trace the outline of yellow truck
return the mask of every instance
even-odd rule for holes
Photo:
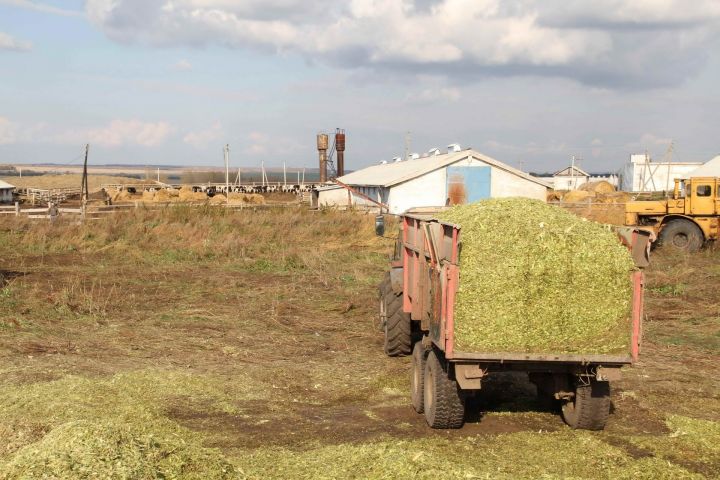
[[[717,240],[720,235],[720,177],[695,177],[683,180],[676,180],[672,198],[660,200],[639,200],[627,202],[625,212],[625,224],[653,231],[657,236],[659,245],[668,245],[689,252],[696,252],[707,242]]]

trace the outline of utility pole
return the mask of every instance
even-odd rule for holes
[[[226,175],[225,176],[225,187],[226,202],[229,203],[229,144],[226,144],[224,148],[224,155]]]
[[[572,156],[571,167],[571,183],[572,189],[576,189],[575,180],[575,159],[576,159],[575,155]]]
[[[285,187],[287,185],[286,174],[286,164],[284,160],[283,162],[283,177],[284,181],[283,182]]]
[[[409,159],[410,152],[411,132],[407,131],[405,135],[405,146],[404,159],[407,160]]]
[[[88,181],[87,166],[89,150],[89,144],[85,144],[85,151],[83,171],[81,183],[81,199],[84,205],[88,200]]]
[[[160,183],[160,170],[158,166],[157,169],[157,182]]]

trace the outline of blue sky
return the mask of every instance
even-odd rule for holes
[[[411,131],[411,150],[419,152],[456,143],[482,151],[502,161],[534,171],[559,170],[576,154],[589,171],[614,171],[633,153],[647,150],[659,160],[673,140],[674,161],[705,161],[720,152],[720,87],[720,1],[606,0],[597,2],[541,0],[317,0],[110,0],[60,1],[0,0],[0,163],[69,162],[78,158],[83,144],[89,141],[93,163],[221,165],[223,144],[230,143],[232,164],[239,166],[275,165],[316,166],[315,133],[344,127],[348,135],[347,167],[356,169],[403,153],[406,132]]]

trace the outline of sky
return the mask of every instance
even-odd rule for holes
[[[535,173],[560,170],[575,156],[582,168],[592,172],[616,172],[632,153],[649,152],[655,160],[706,161],[720,153],[720,0],[243,0],[0,0],[0,163],[79,163],[85,142],[90,144],[90,163],[222,166],[224,145],[229,143],[232,166],[317,166],[316,133],[344,128],[347,134],[346,169],[356,169],[404,154],[407,140],[413,153],[457,143]]]

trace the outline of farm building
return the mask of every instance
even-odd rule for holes
[[[16,187],[0,179],[0,203],[11,203],[13,200],[13,192]]]
[[[430,155],[424,157],[375,165],[343,176],[337,179],[355,189],[356,194],[334,184],[318,188],[315,200],[318,206],[356,206],[375,207],[374,203],[363,197],[368,197],[388,206],[390,213],[399,214],[413,208],[441,206],[468,203],[487,198],[516,196],[539,199],[545,201],[549,185],[543,181],[474,150],[452,148],[442,155],[437,149]]]
[[[576,166],[569,166],[556,172],[551,176],[539,176],[538,178],[552,186],[556,190],[575,190],[585,183],[604,180],[615,186],[619,183],[616,175],[593,175],[586,172]]]
[[[624,165],[619,173],[621,190],[631,192],[643,192],[664,191],[672,189],[674,184],[674,179],[680,179],[689,177],[692,172],[703,164],[700,162],[653,162],[647,154],[634,154],[630,156],[630,161]]]
[[[720,155],[713,158],[690,173],[689,177],[720,177]]]

